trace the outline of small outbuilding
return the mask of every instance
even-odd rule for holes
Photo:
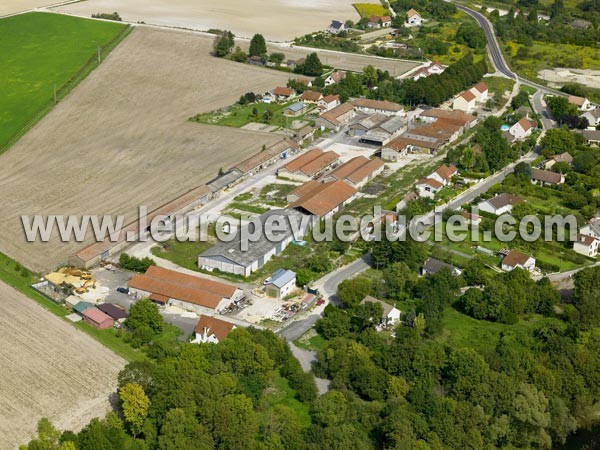
[[[294,271],[283,269],[279,269],[274,272],[271,278],[266,285],[266,292],[270,297],[283,298],[293,292],[296,287],[296,274]]]
[[[94,327],[98,329],[106,329],[114,327],[114,320],[109,316],[95,307],[91,307],[84,310],[82,314],[84,321]]]

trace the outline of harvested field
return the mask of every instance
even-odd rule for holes
[[[0,412],[0,449],[13,449],[29,440],[35,432],[37,421],[42,417],[48,417],[57,427],[77,430],[89,422],[92,417],[102,417],[110,409],[109,396],[116,391],[118,372],[125,366],[125,361],[89,336],[49,312],[33,301],[0,281],[0,297],[3,302],[3,313],[0,317],[0,333],[3,337],[3,344],[0,349]]]
[[[263,33],[267,39],[279,41],[288,41],[298,36],[327,28],[332,19],[358,21],[360,17],[352,6],[353,0],[221,0],[217,2],[213,0],[129,0],[125,3],[121,0],[90,0],[56,8],[61,11],[90,17],[92,13],[117,11],[125,21],[171,26],[205,31],[212,28],[232,30],[237,36],[250,37],[255,33]]]
[[[0,3],[0,17],[2,16],[9,15],[36,8],[61,3],[57,0],[3,0]]]
[[[114,50],[105,62],[80,84],[39,123],[7,152],[0,156],[0,226],[3,231],[0,251],[36,270],[48,269],[65,262],[68,256],[85,244],[75,242],[61,243],[55,234],[49,243],[26,243],[19,215],[44,214],[96,214],[127,215],[126,223],[134,218],[138,205],[147,205],[149,211],[216,176],[220,167],[227,168],[282,138],[263,133],[191,123],[188,118],[200,112],[213,110],[231,104],[247,91],[263,92],[288,80],[288,74],[218,59],[209,55],[213,40],[193,33],[161,30],[139,27]]]

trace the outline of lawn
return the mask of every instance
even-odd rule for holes
[[[127,33],[130,28],[123,24],[103,22],[47,13],[28,13],[10,17],[0,20],[0,34],[1,38],[0,53],[0,79],[3,83],[0,91],[0,153],[4,151],[45,114],[49,111],[53,104],[53,92],[56,85],[58,100],[63,97],[97,65],[97,57],[98,47],[102,47],[101,56],[105,56]]]
[[[290,102],[282,104],[276,104],[256,103],[245,105],[235,104],[229,107],[224,111],[216,111],[208,113],[199,114],[192,119],[197,122],[207,124],[240,128],[252,122],[256,122],[284,128],[291,128],[292,121],[304,120],[304,115],[296,117],[287,117],[283,115],[283,109],[295,102]],[[264,113],[269,110],[272,114],[272,118],[268,121],[264,121]]]
[[[182,242],[175,239],[171,239],[160,246],[153,247],[151,251],[153,255],[170,261],[182,267],[192,270],[198,270],[198,256],[213,246],[215,242],[197,241],[186,241]]]
[[[489,92],[494,94],[494,98],[502,98],[506,91],[512,91],[515,81],[504,77],[499,77],[493,76],[491,77],[486,77],[482,80],[488,85]]]
[[[287,379],[282,377],[277,372],[273,378],[272,383],[267,400],[270,407],[277,405],[282,405],[287,407],[294,411],[300,425],[304,428],[310,427],[311,423],[308,406],[296,399],[296,391],[290,387]]]
[[[355,3],[353,5],[356,10],[361,17],[362,18],[369,18],[372,16],[384,16],[389,15],[389,11],[383,5],[374,3]]]

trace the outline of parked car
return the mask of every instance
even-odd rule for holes
[[[319,298],[316,303],[316,306],[320,306],[325,303],[325,300],[323,298]]]
[[[118,287],[116,290],[121,293],[125,294],[129,294],[129,289],[124,287]]]

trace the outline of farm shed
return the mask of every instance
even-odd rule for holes
[[[82,314],[84,321],[94,327],[98,329],[105,329],[112,328],[114,324],[114,320],[109,316],[95,307],[91,307],[84,310]]]
[[[126,311],[114,304],[110,303],[104,303],[96,306],[98,309],[113,319],[118,322],[122,322],[126,319],[128,315]]]
[[[91,303],[83,301],[79,302],[73,306],[73,311],[74,311],[79,314],[82,315],[85,310],[89,308],[90,308],[95,306]]]

